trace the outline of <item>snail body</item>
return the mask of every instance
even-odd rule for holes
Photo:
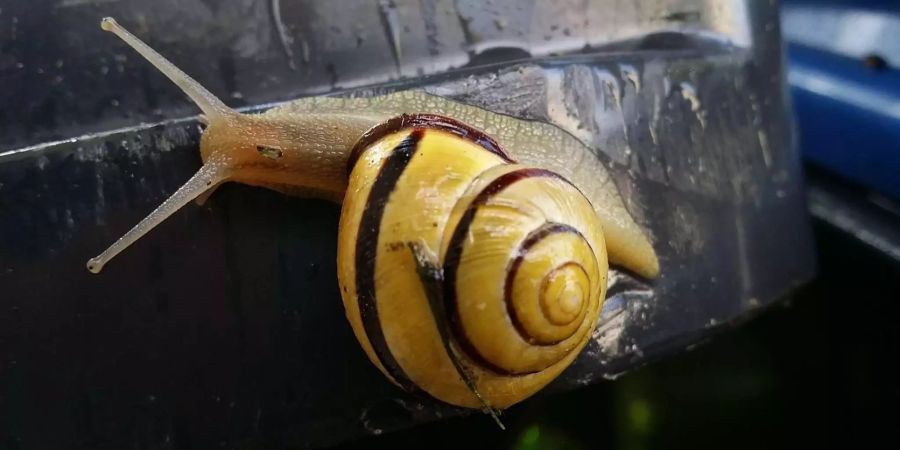
[[[342,201],[337,258],[339,285],[348,320],[368,357],[392,382],[410,391],[459,406],[490,409],[507,407],[535,393],[565,369],[587,343],[599,315],[606,290],[608,260],[649,278],[658,274],[658,263],[652,246],[626,210],[604,167],[582,143],[552,125],[515,119],[417,91],[410,91],[369,98],[315,98],[298,100],[260,114],[244,115],[231,110],[189,77],[112,20],[105,18],[101,26],[122,38],[183,89],[203,111],[207,126],[199,143],[204,166],[173,195],[102,254],[88,262],[88,270],[97,273],[113,257],[192,199],[201,201],[223,182],[234,181],[292,194]]]

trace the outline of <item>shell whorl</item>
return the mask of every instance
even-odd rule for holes
[[[369,358],[399,386],[455,405],[505,407],[530,396],[558,375],[585,345],[599,313],[605,291],[607,263],[603,236],[591,203],[567,180],[550,171],[516,165],[488,136],[450,119],[431,115],[403,115],[373,128],[357,145],[341,219],[338,255],[339,277],[348,319]]]
[[[559,175],[546,170],[510,165],[501,165],[487,170],[471,185],[472,199],[462,198],[456,208],[464,210],[450,235],[444,257],[444,298],[460,344],[479,364],[498,374],[519,375],[538,372],[558,362],[576,346],[591,326],[586,320],[588,312],[598,312],[601,278],[605,285],[605,273],[600,275],[597,257],[591,244],[579,230],[585,227],[567,223],[575,214],[567,196],[578,198],[577,190]],[[492,279],[502,281],[492,302],[481,291]],[[483,321],[483,315],[489,311],[494,314],[491,322]],[[578,221],[582,225],[590,220],[585,213]],[[510,326],[499,328],[494,325],[508,322]],[[491,345],[499,340],[504,345]],[[489,308],[502,303],[503,307]],[[546,201],[539,204],[542,195]]]

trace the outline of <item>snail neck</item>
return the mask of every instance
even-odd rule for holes
[[[228,173],[227,180],[250,185],[266,187],[290,194],[340,200],[347,186],[347,167],[350,151],[363,134],[380,121],[380,117],[361,114],[290,114],[275,111],[261,114],[235,114],[211,121],[201,140],[200,150],[205,165],[216,164],[224,166]]]

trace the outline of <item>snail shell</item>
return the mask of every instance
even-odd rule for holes
[[[346,314],[365,352],[384,374],[400,386],[456,405],[506,407],[532,395],[567,367],[586,343],[599,314],[606,286],[607,260],[602,230],[591,203],[568,181],[554,172],[515,164],[492,139],[453,120],[433,115],[402,116],[378,126],[360,140],[351,156],[352,168],[340,222],[338,256],[339,278]]]

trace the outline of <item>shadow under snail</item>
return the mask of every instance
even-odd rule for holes
[[[97,274],[108,261],[191,200],[203,201],[221,183],[232,181],[298,195],[342,201],[337,262],[340,289],[348,321],[369,359],[394,383],[408,391],[458,406],[490,410],[505,408],[532,395],[560,374],[586,345],[597,322],[606,291],[608,260],[649,279],[656,276],[660,267],[651,244],[629,214],[605,168],[584,144],[554,125],[508,117],[415,90],[368,98],[310,98],[293,101],[259,114],[242,114],[234,111],[111,18],[105,18],[100,26],[120,37],[180,87],[201,108],[206,128],[199,141],[203,165],[181,188],[86,267]]]

